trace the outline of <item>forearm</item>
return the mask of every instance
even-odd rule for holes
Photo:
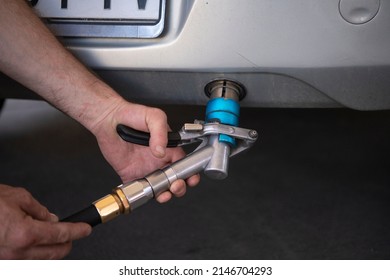
[[[52,104],[78,121],[86,127],[90,129],[112,109],[108,108],[118,103],[121,99],[114,91],[101,81],[89,71],[63,47],[28,6],[24,0],[0,0],[0,71],[14,79],[35,92]]]
[[[0,0],[0,71],[4,73],[37,93],[52,104],[78,121],[94,134],[104,156],[120,176],[124,182],[132,180],[177,160],[184,156],[183,151],[179,148],[166,151],[168,126],[165,113],[161,110],[126,102],[114,91],[90,72],[62,46],[32,11],[23,0]],[[151,136],[148,148],[130,144],[122,140],[117,134],[115,128],[118,123],[124,124],[136,129],[150,132]],[[185,183],[181,179],[172,186],[172,192],[179,196],[184,195]],[[168,201],[171,195],[168,191],[157,199],[161,202]],[[191,185],[195,185],[200,180],[196,177]]]

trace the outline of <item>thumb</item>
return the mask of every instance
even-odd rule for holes
[[[163,158],[166,153],[166,148],[168,141],[168,130],[167,117],[165,113],[161,110],[156,108],[148,108],[146,114],[145,120],[149,131],[150,131],[151,137],[149,143],[151,150],[153,155],[159,158]]]

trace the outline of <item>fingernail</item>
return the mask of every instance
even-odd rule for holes
[[[50,214],[50,220],[53,222],[58,222],[59,220],[59,219],[55,214],[51,213]]]
[[[92,228],[90,225],[86,231],[86,236],[89,236],[92,232]]]
[[[161,146],[157,146],[155,150],[156,150],[157,154],[162,157],[166,156],[165,155],[165,148]]]
[[[174,193],[178,192],[180,188],[177,184],[173,184],[170,188],[170,190],[173,194]]]

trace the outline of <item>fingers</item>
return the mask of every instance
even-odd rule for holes
[[[188,186],[193,187],[199,184],[200,180],[200,176],[201,175],[197,174],[192,176],[186,180]]]
[[[88,224],[80,223],[66,223],[50,222],[34,220],[31,216],[25,216],[24,220],[20,220],[5,237],[6,242],[0,247],[0,259],[55,259],[62,258],[70,252],[72,241],[88,236],[91,232],[91,228]]]
[[[29,248],[42,245],[49,245],[66,243],[88,236],[91,232],[91,228],[88,224],[82,223],[64,223],[40,221],[34,219],[28,216],[26,216],[25,220],[17,225],[17,230],[13,230],[13,235],[9,236],[8,244],[13,247],[26,249]]]
[[[166,155],[166,147],[168,142],[168,138],[167,136],[169,127],[168,127],[166,114],[160,109],[127,102],[124,102],[121,106],[119,106],[118,113],[115,118],[116,118],[115,124],[124,124],[141,131],[150,132],[151,136],[149,144],[152,153],[155,157],[162,158]]]
[[[178,180],[172,183],[171,188],[170,186],[170,191],[165,192],[159,195],[156,199],[159,203],[164,203],[168,201],[172,198],[172,194],[177,197],[181,197],[185,195],[186,191],[186,186],[194,187],[195,186],[200,182],[200,176],[201,175],[197,174],[193,176],[192,176],[185,181],[183,180]]]
[[[0,184],[0,205],[2,208],[0,220],[2,221],[3,229],[0,225],[0,259],[53,259],[61,258],[70,252],[72,241],[78,239],[88,236],[91,232],[91,228],[88,224],[80,223],[58,223],[58,217],[51,213],[42,205],[26,190],[22,188],[14,188]]]
[[[176,180],[178,181],[173,182],[170,188],[170,191],[177,197],[183,197],[186,192],[186,184],[184,180]]]
[[[164,203],[170,200],[172,196],[172,194],[176,196],[177,197],[182,197],[186,192],[186,184],[184,180],[178,180],[174,182],[173,182],[170,188],[170,191],[167,191],[159,195],[156,199],[159,203]]]
[[[162,193],[155,199],[160,203],[165,203],[171,199],[172,198],[172,194],[169,192],[167,191]]]
[[[70,253],[72,246],[72,242],[67,242],[69,243],[49,245],[37,246],[25,249],[26,248],[16,249],[12,248],[4,249],[0,252],[0,258],[9,260],[14,259],[28,259],[32,260],[55,259],[61,259]]]
[[[58,223],[51,223],[36,221],[32,227],[31,226],[30,233],[35,237],[36,245],[60,244],[69,242],[80,239],[86,237],[91,233],[92,229],[88,224],[84,223],[66,223],[62,222]]]
[[[55,221],[55,217],[49,212],[47,208],[42,205],[26,190],[22,188],[15,188],[14,191],[17,192],[17,202],[22,210],[35,219],[43,221]]]

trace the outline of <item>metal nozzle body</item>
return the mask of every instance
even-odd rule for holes
[[[173,182],[179,179],[186,179],[193,175],[197,174],[205,168],[213,154],[213,147],[207,146],[170,165],[161,170],[157,170],[146,176],[142,179],[121,185],[118,187],[125,195],[129,204],[130,212],[169,189]]]
[[[238,127],[240,110],[239,101],[243,92],[242,86],[232,81],[222,80],[219,81],[215,81],[209,84],[207,89],[210,99],[206,108],[206,122],[211,123],[215,122]],[[225,179],[228,175],[228,166],[231,148],[236,146],[236,142],[234,138],[224,134],[220,134],[209,138],[209,144],[213,146],[215,151],[213,156],[210,162],[205,169],[205,174],[212,179]]]
[[[211,158],[204,171],[204,172],[209,178],[221,180],[226,178],[228,175],[228,171],[230,152],[231,148],[229,144],[224,142],[220,141],[218,136],[211,136],[209,142],[209,146],[210,144],[214,148],[214,152]]]
[[[208,164],[214,152],[214,148],[210,145],[196,151],[182,159],[168,166],[161,170],[157,170],[141,179],[135,180],[121,185],[114,189],[113,193],[102,198],[93,203],[101,217],[102,223],[108,222],[119,215],[129,213],[170,188],[171,184],[178,179],[186,179],[202,171]]]

